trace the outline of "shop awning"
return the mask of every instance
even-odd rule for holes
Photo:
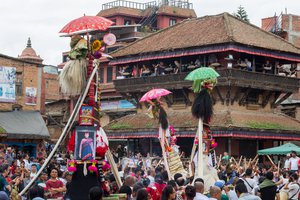
[[[298,155],[300,152],[300,147],[292,143],[286,143],[286,144],[276,147],[260,150],[258,152],[259,155],[286,155],[288,153],[292,153],[290,152],[295,151]]]
[[[2,127],[5,131],[7,135],[7,138],[14,139],[45,139],[50,137],[48,130],[44,121],[39,111],[13,111],[11,112],[0,112],[0,127]]]

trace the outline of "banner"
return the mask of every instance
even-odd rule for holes
[[[26,87],[26,91],[25,102],[26,105],[36,105],[37,103],[37,88],[31,87]]]
[[[0,66],[0,102],[15,102],[16,100],[15,91],[16,73],[16,68],[14,67],[8,67]]]

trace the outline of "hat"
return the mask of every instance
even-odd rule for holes
[[[7,194],[3,191],[0,191],[0,200],[9,200],[9,198]]]
[[[215,182],[214,186],[216,186],[220,188],[221,189],[224,187],[225,183],[225,181],[223,180],[219,180]]]
[[[285,155],[288,156],[290,157],[292,155],[289,153]]]

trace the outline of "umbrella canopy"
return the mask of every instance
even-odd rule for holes
[[[158,98],[164,96],[165,96],[171,93],[171,92],[165,89],[153,89],[144,94],[142,98],[141,98],[139,102],[143,102]]]
[[[73,20],[63,27],[61,31],[58,33],[67,33],[67,34],[80,31],[87,30],[100,30],[104,31],[108,29],[114,22],[110,20],[103,17],[97,16],[84,16]]]
[[[206,80],[215,79],[220,76],[213,68],[207,67],[202,67],[198,68],[189,73],[185,78],[185,80],[195,81],[196,80],[202,80],[200,81]]]
[[[300,154],[300,147],[299,147],[296,145],[292,143],[286,143],[286,144],[276,147],[260,150],[258,152],[259,155],[285,155],[292,152],[293,151],[297,152],[297,154]]]

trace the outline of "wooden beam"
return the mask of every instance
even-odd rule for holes
[[[239,101],[239,105],[245,105],[245,101],[247,97],[251,90],[252,89],[248,88],[247,89],[242,97]]]
[[[233,105],[235,101],[237,101],[241,93],[241,89],[239,88],[237,88],[235,95],[231,100],[231,105]]]
[[[277,101],[276,102],[277,98],[276,99],[272,105],[272,108],[274,108],[281,104],[281,103],[292,95],[292,93],[291,92],[287,93],[282,97],[282,98]]]
[[[218,87],[215,87],[214,89],[217,93],[222,103],[223,106],[224,104],[224,98],[222,96]]]
[[[269,90],[265,97],[262,101],[262,107],[265,108],[265,107],[268,103],[270,99],[271,95],[272,97],[272,92],[270,91]]]
[[[231,87],[230,86],[226,94],[226,104],[228,107],[231,100],[231,96],[230,95],[231,91]]]
[[[191,105],[192,103],[189,98],[188,95],[188,91],[185,89],[183,89],[181,90],[185,98],[185,101],[186,105]]]

